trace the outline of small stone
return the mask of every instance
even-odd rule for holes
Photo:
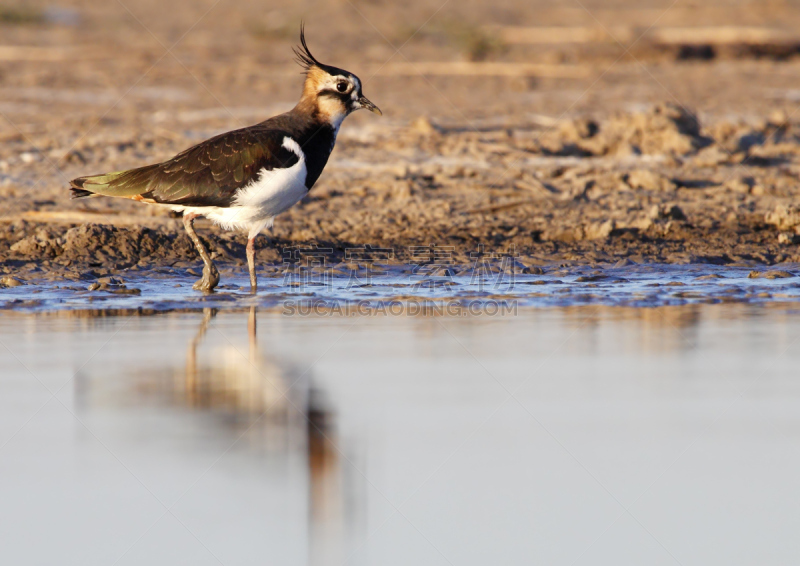
[[[730,153],[716,145],[712,145],[699,151],[692,161],[696,167],[716,167],[722,164],[730,161]]]
[[[745,194],[749,194],[755,185],[755,180],[751,177],[743,177],[741,178],[735,178],[728,181],[724,185],[726,189],[738,193]]]
[[[585,239],[589,240],[604,239],[609,237],[616,228],[616,222],[612,219],[601,222],[593,223],[585,228]]]
[[[793,204],[782,204],[775,207],[775,209],[765,215],[765,222],[775,226],[781,230],[789,230],[800,224],[800,206]]]
[[[7,276],[0,279],[0,285],[7,288],[11,288],[20,286],[25,284],[21,280],[15,277],[11,276]]]
[[[424,135],[430,135],[434,134],[438,132],[438,130],[428,118],[424,116],[421,116],[416,119],[410,124],[410,129],[416,133]]]
[[[748,273],[748,278],[761,278],[770,279],[787,278],[791,278],[795,276],[795,275],[787,271],[779,270],[775,270],[764,272],[760,272],[755,270]]]
[[[141,290],[137,288],[115,288],[113,289],[109,289],[109,292],[119,295],[137,295],[135,296],[141,295]]]
[[[451,277],[456,275],[455,271],[448,267],[443,267],[436,269],[436,271],[430,274],[431,276],[446,277]]]
[[[791,278],[795,275],[787,271],[779,270],[772,270],[774,271],[769,271],[763,274],[762,277],[768,279]]]
[[[682,209],[677,205],[654,205],[649,212],[649,217],[652,219],[686,220],[687,218]]]
[[[621,268],[637,264],[628,258],[622,258],[613,265],[613,268]]]
[[[767,120],[768,125],[775,127],[786,127],[789,122],[790,118],[789,114],[783,109],[776,109],[771,112]]]
[[[628,185],[634,189],[641,189],[655,191],[674,191],[676,188],[676,184],[665,176],[650,170],[642,169],[632,171],[626,175],[625,180]]]
[[[10,246],[9,250],[16,253],[24,255],[33,255],[37,254],[38,250],[38,246],[35,237],[29,237],[21,240],[15,243]]]

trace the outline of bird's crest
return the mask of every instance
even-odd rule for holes
[[[305,38],[304,29],[304,24],[301,22],[300,37],[301,45],[293,48],[296,62],[303,68],[303,72],[308,75],[315,67],[324,71],[330,75],[347,74],[347,72],[339,68],[321,63],[311,53]]]
[[[296,62],[307,72],[314,66],[322,67],[322,64],[320,64],[310,51],[305,38],[304,29],[304,23],[301,22],[300,37],[301,46],[294,47],[293,50],[295,54]]]

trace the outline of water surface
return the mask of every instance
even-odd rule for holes
[[[213,294],[204,294],[191,289],[198,276],[188,270],[166,267],[138,271],[119,270],[118,276],[98,278],[89,273],[75,273],[76,280],[30,276],[27,284],[0,290],[0,309],[28,312],[50,312],[56,310],[101,310],[127,313],[212,308],[225,309],[257,306],[263,309],[298,310],[301,305],[314,305],[314,311],[331,309],[364,311],[395,303],[475,305],[500,302],[531,307],[565,307],[577,305],[594,305],[647,307],[704,303],[738,303],[759,304],[800,300],[800,268],[794,264],[776,267],[652,264],[629,264],[619,267],[575,266],[536,268],[524,267],[509,257],[462,266],[432,265],[390,265],[355,263],[332,265],[294,264],[260,267],[258,294],[251,296],[247,271],[233,267],[223,270],[222,283]]]
[[[800,453],[799,310],[793,303],[626,307],[593,306],[529,310],[495,317],[287,316],[278,311],[227,311],[96,318],[8,313],[0,318],[0,556],[8,564],[354,564],[740,564],[797,562]]]

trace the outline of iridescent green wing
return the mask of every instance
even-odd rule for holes
[[[130,198],[160,203],[193,206],[229,206],[233,200],[237,191],[257,178],[262,169],[272,170],[290,167],[298,162],[297,155],[283,147],[283,141],[287,134],[282,131],[256,126],[219,135],[186,150],[168,161],[135,169],[76,179],[71,184],[77,196],[90,196],[86,193]]]

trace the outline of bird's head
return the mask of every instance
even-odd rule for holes
[[[363,95],[361,81],[357,76],[343,69],[320,63],[311,53],[307,45],[303,28],[301,25],[300,39],[301,45],[294,49],[297,61],[305,70],[306,77],[300,105],[311,107],[322,119],[327,121],[337,128],[345,117],[354,111],[363,108],[381,115],[380,109]]]

